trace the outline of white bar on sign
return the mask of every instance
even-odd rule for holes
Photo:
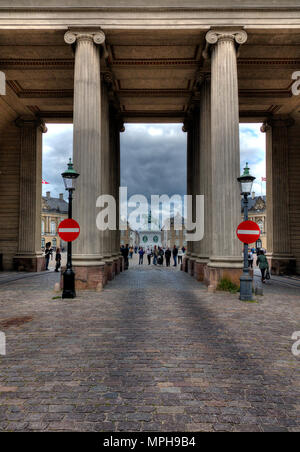
[[[79,228],[61,228],[60,227],[59,232],[64,233],[75,233],[80,231]]]
[[[249,230],[238,230],[238,233],[241,234],[257,235],[259,234],[259,231]]]

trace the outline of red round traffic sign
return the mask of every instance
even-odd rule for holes
[[[241,223],[240,224],[237,229],[236,233],[239,240],[244,243],[249,244],[256,242],[259,238],[261,232],[259,227],[258,224],[252,221],[248,220]]]
[[[77,239],[80,234],[80,227],[78,223],[75,220],[71,219],[67,219],[62,221],[59,225],[58,229],[58,233],[61,239],[66,242],[72,242]]]

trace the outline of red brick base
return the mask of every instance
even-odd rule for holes
[[[115,274],[118,275],[120,274],[120,262],[119,258],[117,258],[114,260],[115,268]]]
[[[183,262],[181,266],[181,270],[185,272],[188,272],[188,262],[189,258],[188,257],[184,257],[183,260]]]
[[[25,257],[19,256],[21,257],[14,257],[13,262],[13,266],[15,271],[36,272],[40,272],[45,270],[45,258],[43,257]]]
[[[106,262],[107,272],[107,281],[111,281],[113,280],[115,276],[115,272],[114,265],[113,261],[108,261]]]
[[[204,280],[205,268],[207,265],[207,263],[199,262],[195,261],[194,268],[194,276],[197,281],[199,281],[203,282]]]
[[[229,268],[215,267],[211,267],[207,266],[205,270],[205,274],[204,279],[206,283],[211,289],[215,290],[217,287],[219,282],[224,278],[228,279],[237,286],[240,287],[240,277],[243,272],[243,268]]]
[[[188,263],[188,272],[190,276],[194,276],[194,269],[195,259],[191,258],[189,258]]]
[[[104,287],[106,283],[105,278],[105,265],[100,265],[98,266],[78,266],[73,267],[75,274],[75,282],[76,290],[100,290]]]

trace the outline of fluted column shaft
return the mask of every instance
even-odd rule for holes
[[[97,213],[96,204],[97,197],[101,194],[101,172],[102,168],[101,129],[101,91],[100,68],[100,54],[98,44],[104,43],[104,33],[100,31],[96,33],[90,32],[77,33],[67,32],[64,40],[70,44],[76,43],[75,58],[74,89],[74,166],[80,174],[77,184],[74,198],[74,218],[79,222],[81,229],[80,237],[74,244],[74,251],[73,258],[75,266],[90,266],[97,265],[102,259],[101,246],[101,235],[96,226],[96,217]]]
[[[263,124],[262,131],[267,132],[266,148],[267,204],[267,251],[269,255],[279,257],[289,257],[291,252],[289,217],[289,196],[288,149],[288,127],[294,124],[292,118],[275,117]]]
[[[194,157],[193,154],[194,150],[193,141],[193,121],[189,120],[186,120],[183,129],[184,132],[187,132],[187,195],[192,195],[193,193],[194,180],[193,165],[193,161]],[[187,246],[187,257],[191,257],[193,252],[193,242],[188,241]]]
[[[20,168],[20,209],[18,255],[26,258],[42,257],[41,246],[41,209],[42,187],[42,133],[48,131],[42,121],[33,119],[18,119],[15,124],[21,128],[21,145]]]
[[[224,267],[241,267],[241,247],[235,232],[240,220],[240,196],[237,178],[240,172],[239,123],[239,113],[236,42],[241,43],[245,42],[247,36],[245,32],[219,32],[209,31],[206,36],[208,43],[212,44],[211,67],[211,119],[212,171],[212,253],[210,265]]]
[[[199,245],[198,258],[204,263],[208,263],[211,253],[212,240],[211,236],[212,226],[212,172],[211,145],[211,88],[210,77],[206,75],[201,85],[200,92],[200,144],[199,177],[200,189],[199,193],[204,196],[204,236]]]

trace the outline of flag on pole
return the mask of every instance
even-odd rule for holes
[[[49,184],[49,182],[48,182],[44,179],[42,177],[42,184]]]

